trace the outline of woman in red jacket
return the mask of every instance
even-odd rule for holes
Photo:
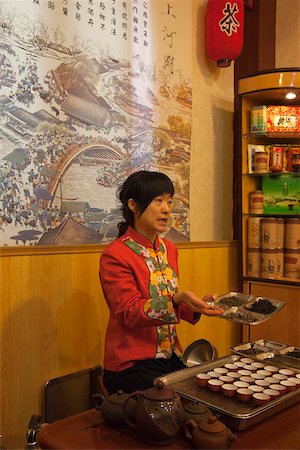
[[[104,363],[104,384],[109,394],[121,389],[125,392],[129,393],[139,389],[143,390],[153,386],[153,378],[185,367],[181,357],[181,349],[176,332],[176,324],[182,319],[194,324],[199,320],[201,314],[212,316],[222,313],[222,309],[206,304],[214,298],[211,293],[202,298],[190,291],[178,291],[178,254],[176,246],[171,242],[159,236],[166,231],[170,217],[174,188],[172,182],[165,174],[157,172],[140,171],[129,176],[118,191],[118,197],[121,202],[124,221],[118,224],[119,232],[118,238],[105,249],[100,260],[100,278],[104,295],[110,311],[110,317],[106,333]]]

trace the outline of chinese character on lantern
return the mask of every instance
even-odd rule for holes
[[[237,33],[237,27],[241,26],[240,25],[239,21],[235,17],[237,12],[239,12],[238,8],[236,3],[233,4],[233,6],[228,2],[225,7],[223,11],[224,15],[222,19],[219,22],[220,30],[225,31],[228,36],[231,36],[233,32]]]

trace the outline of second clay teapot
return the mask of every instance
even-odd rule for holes
[[[230,429],[225,426],[217,417],[213,415],[209,415],[207,419],[197,424],[192,418],[188,420],[185,425],[185,433],[188,438],[192,440],[194,448],[199,449],[228,449],[231,445],[238,437],[232,433]]]
[[[194,401],[187,403],[183,405],[183,424],[185,424],[187,420],[192,419],[197,423],[201,422],[207,419],[208,416],[212,414],[210,410],[202,403],[200,401],[194,400]]]
[[[94,403],[94,407],[101,412],[103,419],[110,425],[114,427],[120,427],[127,426],[123,418],[123,406],[125,402],[129,399],[130,395],[125,393],[121,390],[120,390],[106,398],[100,394],[95,394],[93,397]],[[134,398],[131,398],[127,408],[129,417],[134,419],[135,413],[136,402]]]

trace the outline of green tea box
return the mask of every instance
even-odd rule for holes
[[[273,175],[271,174],[262,177],[262,188],[264,201],[264,214],[285,214],[293,215],[300,214],[300,176],[296,176],[292,174]]]
[[[267,108],[266,104],[261,106],[255,106],[252,108],[251,115],[251,132],[254,133],[263,133],[267,132]]]

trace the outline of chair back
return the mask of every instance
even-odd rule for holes
[[[98,365],[93,367],[82,370],[49,380],[44,384],[43,399],[43,403],[42,422],[47,423],[52,423],[53,421],[65,418],[93,408],[93,395],[101,392],[103,369]]]

